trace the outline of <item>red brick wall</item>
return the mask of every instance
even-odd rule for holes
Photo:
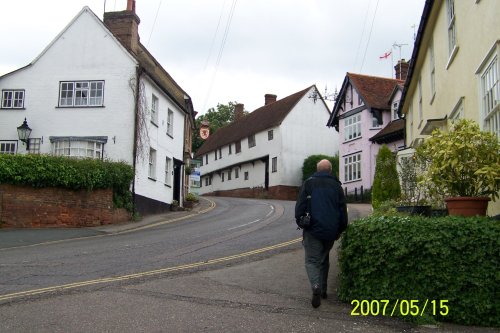
[[[28,228],[59,227],[87,227],[124,222],[130,220],[131,216],[125,209],[117,209],[113,207],[112,193],[111,189],[90,191],[82,190],[75,191],[58,188],[38,188],[0,184],[0,219],[3,227]]]
[[[289,200],[294,201],[297,199],[299,188],[292,186],[286,186],[281,185],[269,187],[268,192],[261,187],[255,188],[242,188],[238,189],[221,191],[217,191],[205,194],[205,195],[210,196],[238,197],[241,198],[264,198],[282,200]]]

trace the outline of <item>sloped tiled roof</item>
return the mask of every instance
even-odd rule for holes
[[[347,75],[358,93],[359,93],[365,102],[369,107],[379,109],[386,110],[390,109],[389,99],[394,89],[397,84],[404,84],[404,81],[395,79],[371,76],[351,73],[347,73]]]
[[[377,133],[377,134],[370,138],[370,141],[375,142],[380,144],[383,143],[391,142],[395,140],[404,138],[404,128],[405,124],[404,119],[399,119],[392,121],[385,127]]]
[[[218,148],[240,140],[251,135],[279,125],[283,120],[299,101],[313,86],[310,87],[277,101],[261,107],[252,112],[240,119],[218,130],[208,138],[196,153],[195,157],[205,154]]]

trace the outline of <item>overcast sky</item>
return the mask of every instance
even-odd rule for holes
[[[407,44],[401,47],[401,58],[410,59],[416,28],[417,30],[425,0],[188,0],[136,0],[136,11],[141,20],[139,30],[141,41],[184,90],[192,97],[195,109],[202,113],[220,103],[235,101],[245,104],[246,111],[252,111],[263,105],[265,93],[277,94],[280,99],[316,83],[322,94],[327,86],[329,94],[340,88],[346,72],[389,77],[394,75],[393,66],[399,58],[400,48],[393,48],[393,44]],[[0,9],[0,30],[2,34],[0,57],[0,75],[30,64],[84,6],[88,6],[102,19],[105,0],[16,0],[2,2]],[[120,11],[126,8],[126,0],[106,0],[106,11]],[[392,49],[394,57],[383,61],[378,58]],[[225,32],[228,32],[222,49]],[[226,28],[232,11],[232,19]]]

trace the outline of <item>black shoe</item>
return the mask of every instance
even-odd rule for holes
[[[311,302],[313,308],[318,308],[321,304],[321,291],[319,287],[320,286],[314,286],[313,289],[313,294]]]
[[[321,298],[323,299],[327,299],[328,297],[326,290],[325,292],[324,290],[321,294]]]

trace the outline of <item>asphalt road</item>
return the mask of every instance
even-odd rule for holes
[[[81,229],[51,236],[46,230],[39,235],[12,231],[9,235],[0,230],[0,242],[4,245],[0,252],[0,332],[353,332],[495,332],[488,329],[443,326],[439,328],[418,327],[391,318],[353,317],[350,306],[338,301],[335,297],[337,266],[332,262],[329,297],[319,309],[311,309],[310,292],[303,264],[303,252],[293,218],[294,202],[224,198],[211,198],[217,203],[214,210],[182,220],[145,225],[140,229],[126,231],[110,228]],[[367,214],[366,207],[361,208],[354,206],[349,209],[350,218]],[[332,258],[337,257],[335,246]],[[22,237],[22,242],[12,239]],[[53,242],[58,238],[66,240]]]

